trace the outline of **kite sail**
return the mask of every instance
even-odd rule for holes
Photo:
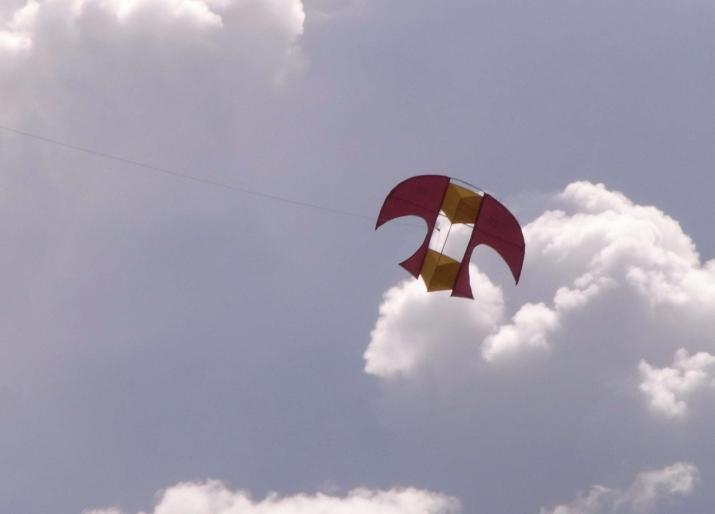
[[[454,297],[473,298],[469,276],[469,264],[474,248],[481,244],[489,246],[495,250],[508,265],[516,282],[520,279],[525,250],[525,245],[521,226],[510,211],[490,195],[467,184],[443,175],[423,175],[410,178],[397,185],[387,196],[377,219],[376,229],[385,223],[399,217],[411,215],[420,217],[426,222],[428,231],[423,243],[413,255],[399,264],[415,277],[422,277],[429,291],[451,290]],[[470,231],[464,254],[460,256],[448,256],[445,251],[447,241],[454,225]],[[438,228],[438,218],[446,219],[448,223]],[[436,237],[447,226],[447,236]],[[435,240],[443,243],[435,245]]]

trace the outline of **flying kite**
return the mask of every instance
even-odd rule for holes
[[[418,216],[426,222],[428,229],[424,242],[414,254],[399,264],[415,277],[422,277],[429,291],[452,290],[451,296],[473,298],[469,276],[469,264],[474,248],[481,244],[489,246],[499,254],[509,267],[517,284],[519,280],[525,254],[525,245],[521,226],[511,212],[492,196],[470,185],[443,175],[420,175],[405,180],[394,187],[385,200],[377,220],[376,229],[385,223],[399,217],[411,215]],[[445,247],[453,226],[457,226],[470,232],[464,253],[459,260],[445,254]],[[439,234],[447,226],[437,227],[439,217],[445,219],[450,223],[446,236]]]

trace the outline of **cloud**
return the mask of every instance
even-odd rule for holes
[[[405,283],[386,293],[366,354],[366,372],[387,377],[415,370],[414,363],[428,360],[427,355],[446,350],[462,352],[464,358],[474,358],[471,349],[480,344],[482,358],[491,363],[528,351],[550,349],[558,331],[561,344],[578,337],[584,314],[597,301],[623,303],[610,305],[614,309],[629,312],[638,304],[633,321],[645,330],[652,317],[667,312],[671,331],[715,326],[711,313],[715,311],[715,260],[702,264],[692,241],[676,221],[655,207],[635,204],[622,193],[608,190],[605,186],[582,181],[570,184],[552,200],[560,208],[547,210],[524,227],[527,250],[525,276],[515,295],[525,299],[508,322],[503,317],[501,290],[482,274],[475,285],[477,301],[468,306],[446,297],[420,294],[418,286]],[[619,330],[603,321],[603,337]],[[706,344],[715,346],[715,341],[706,337]],[[447,348],[444,341],[452,341]]]
[[[547,275],[562,283],[555,291],[550,307],[540,308],[542,322],[517,324],[527,315],[520,313],[524,309],[535,311],[529,303],[522,306],[511,323],[501,327],[495,335],[485,341],[485,357],[490,360],[521,346],[532,347],[537,340],[540,347],[547,348],[549,335],[576,311],[584,308],[597,297],[614,288],[623,287],[634,291],[649,308],[654,309],[661,306],[684,309],[694,313],[704,313],[715,308],[715,260],[701,266],[694,244],[677,222],[655,207],[636,205],[620,193],[607,190],[602,184],[576,182],[569,185],[555,199],[571,211],[549,210],[524,228],[531,270],[538,273],[547,270]],[[499,344],[506,337],[510,344]],[[550,316],[545,313],[550,308]]]
[[[641,381],[639,388],[648,400],[653,410],[658,413],[670,418],[682,418],[686,413],[688,408],[687,399],[698,392],[708,388],[712,389],[715,384],[714,366],[715,362],[715,356],[706,352],[701,352],[691,355],[682,347],[675,354],[673,362],[670,367],[657,368],[642,359],[638,365]]]
[[[260,47],[264,51],[270,49],[271,40],[280,40],[285,46],[280,52],[290,52],[290,47],[302,33],[305,15],[301,0],[266,0],[262,1],[208,0],[52,0],[41,2],[28,0],[0,18],[0,33],[11,39],[20,38],[28,42],[24,47],[33,49],[33,57],[38,59],[48,52],[59,56],[83,43],[100,43],[97,37],[101,35],[106,45],[101,51],[118,53],[127,39],[140,38],[150,58],[167,49],[170,44],[182,40],[196,45],[202,39],[219,43],[222,37],[236,38],[247,46]],[[245,48],[223,48],[226,53],[237,50],[244,56],[257,60],[266,59],[268,52],[256,54]],[[260,29],[266,30],[263,43],[252,36]],[[245,35],[250,35],[254,40],[250,42]],[[51,48],[48,43],[60,43]]]
[[[20,54],[31,49],[32,45],[32,41],[30,29],[38,10],[39,6],[38,2],[29,2],[24,6],[14,11],[8,18],[0,32],[0,55],[7,59],[9,54],[15,53]]]
[[[404,488],[384,490],[355,489],[343,496],[336,496],[322,493],[312,494],[303,494],[281,497],[276,494],[271,494],[263,500],[254,500],[247,491],[232,491],[219,481],[181,483],[167,489],[160,494],[156,505],[152,509],[151,514],[323,514],[362,514],[368,512],[372,514],[455,514],[461,511],[459,501],[455,498],[432,492],[413,488]],[[121,510],[113,509],[87,510],[83,514],[121,514]]]
[[[475,301],[456,301],[446,292],[427,294],[422,281],[414,280],[405,281],[387,291],[380,309],[380,315],[371,335],[371,342],[364,354],[366,372],[381,377],[409,377],[439,362],[441,358],[457,352],[476,353],[480,335],[484,337],[495,329],[504,309],[503,295],[501,289],[493,284],[484,274],[471,267],[470,272],[473,290],[478,292]],[[471,341],[472,345],[461,349],[465,341]]]
[[[2,4],[0,19],[0,124],[100,151],[218,181],[247,185],[260,178],[264,183],[255,189],[270,189],[272,175],[256,162],[266,158],[266,145],[274,143],[267,119],[283,111],[292,82],[300,78],[306,62],[300,45],[306,16],[299,0],[22,0]],[[209,187],[191,187],[141,169],[63,149],[1,131],[0,192],[4,241],[15,250],[0,258],[1,264],[16,271],[5,282],[14,281],[17,290],[28,290],[27,280],[43,284],[62,295],[82,281],[65,279],[70,275],[83,276],[81,269],[93,269],[92,254],[106,244],[92,234],[130,222],[135,230],[166,234],[172,227],[219,220],[229,207],[226,202],[207,201],[204,194],[216,193]],[[260,218],[249,198],[240,205],[242,219]],[[176,201],[170,213],[164,208]]]
[[[484,342],[483,355],[485,359],[491,360],[501,355],[514,352],[524,347],[541,348],[548,347],[547,334],[554,330],[558,325],[558,313],[542,303],[535,304],[527,303],[514,315],[512,324],[501,326],[496,333],[486,338]]]
[[[4,123],[51,126],[53,135],[72,135],[74,140],[93,143],[99,131],[105,138],[120,131],[156,129],[152,142],[166,142],[168,133],[189,131],[186,126],[199,125],[194,137],[210,122],[225,119],[223,126],[240,113],[255,112],[270,91],[279,89],[290,75],[303,67],[305,60],[299,44],[306,19],[301,0],[49,0],[41,2],[28,0],[0,18],[0,93],[5,101],[0,111]]]
[[[678,462],[661,469],[649,470],[638,473],[633,483],[627,489],[614,489],[599,485],[593,487],[588,493],[579,495],[575,500],[568,504],[563,504],[549,510],[542,507],[541,514],[611,514],[644,513],[652,512],[659,502],[674,496],[686,496],[692,493],[699,480],[699,471],[694,465],[684,462]]]

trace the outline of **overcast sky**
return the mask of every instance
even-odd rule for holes
[[[715,237],[712,227],[715,180],[715,4],[708,0],[491,1],[266,0],[1,0],[0,5],[0,412],[0,512],[18,514],[518,514],[711,514],[715,498]],[[509,206],[524,225],[527,253],[521,283],[515,287],[507,268],[490,250],[477,250],[471,264],[475,301],[429,293],[397,266],[424,238],[422,225],[393,222],[374,232],[374,220],[386,194],[400,179],[426,172],[441,172],[479,185]],[[193,176],[365,216],[347,216],[227,190],[24,137],[7,127]]]

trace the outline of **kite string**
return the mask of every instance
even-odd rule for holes
[[[74,145],[61,141],[0,124],[0,129],[20,136],[67,149],[141,168],[155,172],[172,176],[180,179],[199,183],[270,200],[345,216],[374,220],[374,216],[340,209],[256,190],[230,184],[216,180],[204,178],[162,167],[149,164],[136,160],[92,149],[87,147]]]

